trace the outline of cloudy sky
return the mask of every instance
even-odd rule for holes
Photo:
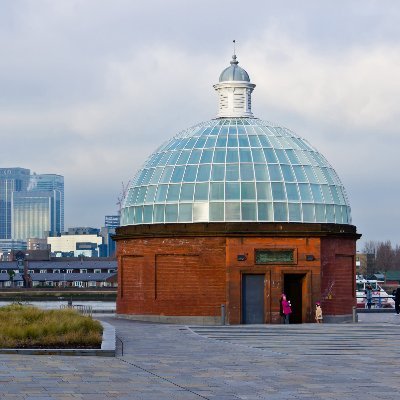
[[[38,173],[57,173],[65,176],[66,204],[66,226],[101,226],[106,214],[115,214],[122,182],[127,183],[151,152],[160,144],[185,128],[216,116],[217,99],[212,87],[222,69],[228,66],[232,51],[232,39],[236,39],[238,59],[257,86],[253,94],[253,111],[255,116],[282,124],[304,137],[322,153],[335,168],[346,187],[352,208],[353,221],[364,240],[391,240],[393,244],[400,244],[400,134],[400,3],[396,0],[275,1],[197,0],[0,0],[0,167],[26,167]]]

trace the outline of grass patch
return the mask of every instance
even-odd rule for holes
[[[0,348],[101,348],[102,334],[103,329],[101,324],[90,317],[80,315],[77,311],[72,309],[50,310],[42,310],[32,306],[20,305],[14,304],[0,308]]]

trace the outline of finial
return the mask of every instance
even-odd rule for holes
[[[233,51],[232,60],[230,62],[231,65],[235,64],[236,66],[238,63],[236,55],[236,40],[233,40]]]

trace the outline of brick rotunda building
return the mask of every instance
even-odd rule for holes
[[[356,241],[360,236],[351,222],[350,208],[344,188],[336,172],[323,156],[303,138],[286,128],[254,117],[251,110],[251,94],[255,86],[234,55],[229,67],[223,71],[214,87],[219,96],[219,110],[217,118],[196,125],[179,133],[152,153],[133,180],[124,200],[121,217],[121,227],[117,229],[118,284],[117,311],[119,315],[141,320],[207,324],[220,323],[222,308],[229,324],[280,323],[279,300],[281,293],[286,293],[293,306],[292,323],[310,322],[314,320],[314,303],[321,301],[325,321],[350,319],[355,302],[355,263]]]

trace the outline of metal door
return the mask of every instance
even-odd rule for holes
[[[242,274],[242,324],[260,324],[264,323],[264,286],[265,274]]]

